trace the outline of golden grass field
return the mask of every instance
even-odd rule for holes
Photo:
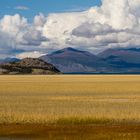
[[[57,125],[89,125],[93,124],[96,125],[109,124],[113,125],[122,124],[130,124],[140,126],[140,75],[80,75],[56,75],[52,76],[0,76],[0,124],[1,124],[0,128],[6,125],[19,124],[24,125],[28,124],[29,125],[33,124],[50,125],[50,124]]]
[[[86,76],[73,76],[58,75],[54,76],[1,76],[0,79],[0,123],[54,123],[57,121],[65,121],[66,118],[70,121],[79,121],[84,119],[90,123],[90,121],[121,121],[140,122],[140,76],[136,75],[136,76],[90,76],[92,75]]]

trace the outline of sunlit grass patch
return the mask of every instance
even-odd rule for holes
[[[29,123],[30,124],[69,124],[82,124],[119,123],[127,122],[132,123],[140,123],[140,76],[136,75],[136,76],[129,75],[125,76],[121,75],[88,75],[83,75],[78,76],[74,75],[66,76],[68,75],[56,75],[54,76],[0,76],[0,124],[5,123],[10,124],[14,123],[23,124]]]

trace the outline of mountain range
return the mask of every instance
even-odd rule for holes
[[[128,49],[117,48],[113,49],[110,49],[106,50],[99,54],[98,53],[98,57],[102,58],[106,61],[118,67],[140,67],[140,49],[138,48],[130,48]]]
[[[8,58],[10,57],[4,59],[0,59],[0,64],[13,62],[17,62],[21,60],[17,58]]]
[[[121,74],[121,73],[125,74],[130,73],[140,73],[140,48],[116,48],[108,49],[96,55],[91,53],[87,51],[83,51],[72,48],[65,48],[54,52],[50,54],[44,55],[38,58],[39,59],[32,59],[28,58],[21,60],[20,60],[16,58],[9,58],[1,60],[0,61],[1,65],[7,65],[8,62],[13,65],[14,63],[19,64],[24,68],[25,68],[24,62],[29,64],[33,62],[36,64],[35,68],[37,67],[38,70],[38,68],[40,63],[44,62],[42,65],[42,69],[44,65],[49,64],[57,71],[54,72],[70,73],[116,73]],[[37,64],[34,60],[39,61]],[[27,65],[26,68],[31,66]],[[34,68],[34,65],[32,65],[32,68]]]
[[[39,58],[41,59],[50,63],[51,63],[64,73],[140,73],[140,49],[138,48],[120,48],[108,49],[96,55],[86,51],[82,51],[71,48],[67,48],[60,50],[52,53],[52,54],[45,55]]]
[[[107,63],[105,61],[94,55],[93,54],[86,51],[82,51],[71,48],[67,48],[54,52],[51,54],[40,57],[40,59],[41,59],[48,62],[53,64],[54,65],[61,71],[65,73],[70,73],[77,72],[75,73],[86,72],[95,72],[102,68],[106,67],[106,66],[108,67]]]

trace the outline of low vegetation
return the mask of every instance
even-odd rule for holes
[[[136,75],[136,76],[127,75],[129,76],[111,75],[80,75],[78,76],[72,75],[34,76],[20,76],[22,75],[16,76],[0,76],[0,140],[22,139],[39,140],[63,140],[61,139],[70,140],[99,140],[103,139],[120,140],[140,140],[140,76]]]
[[[15,123],[22,124],[37,124],[35,123],[42,124],[101,124],[106,123],[104,124],[112,123],[110,124],[119,123],[140,123],[140,76],[122,76],[112,76],[98,75],[92,76],[79,76],[56,75],[52,76],[0,76],[0,124],[11,124]]]

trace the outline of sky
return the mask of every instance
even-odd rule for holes
[[[0,0],[0,59],[8,57],[15,57],[19,58],[32,57],[38,57],[42,55],[50,53],[54,51],[68,47],[74,47],[72,48],[88,51],[94,54],[99,53],[107,49],[120,47],[123,48],[140,48],[140,0],[101,0],[103,1],[95,0],[58,0],[60,1],[52,0]]]
[[[28,18],[29,21],[31,21],[35,15],[37,15],[39,13],[45,13],[43,14],[48,15],[50,13],[64,12],[73,11],[82,11],[87,9],[91,7],[92,6],[97,5],[97,6],[101,4],[101,1],[99,0],[59,0],[59,2],[56,0],[0,0],[0,17],[7,14],[8,15],[12,15],[18,13],[23,16]]]

